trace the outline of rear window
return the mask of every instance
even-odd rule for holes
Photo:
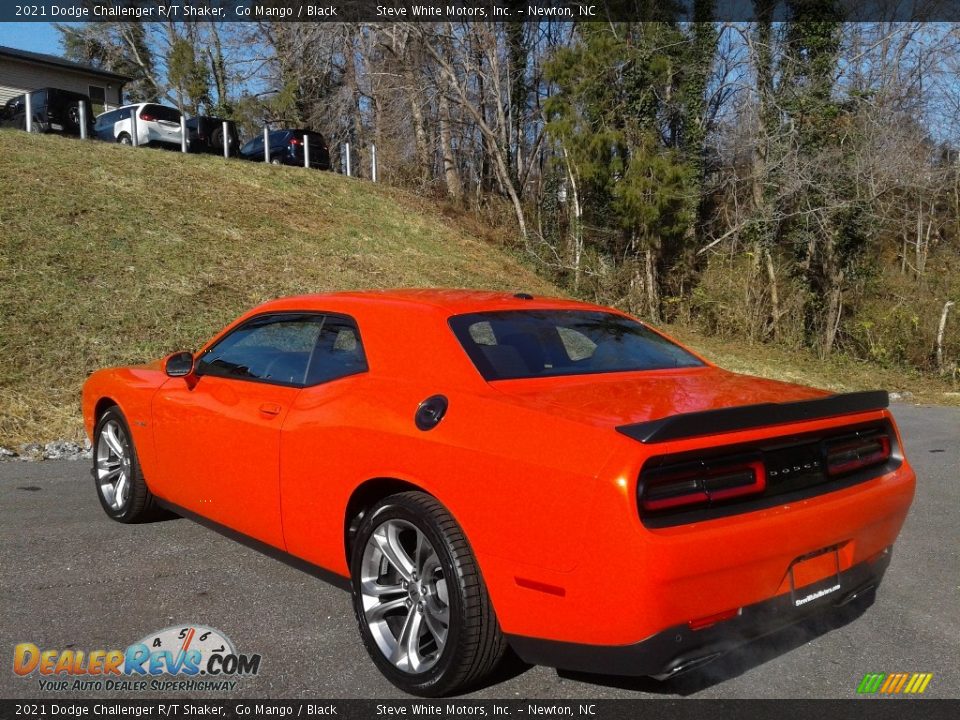
[[[703,366],[702,362],[685,350],[635,321],[619,315],[598,311],[572,311],[533,310],[477,313],[450,318],[450,325],[464,349],[485,379],[495,380],[692,367]]]
[[[146,104],[141,111],[141,116],[148,115],[154,119],[160,121],[164,121],[180,123],[181,113],[176,109],[161,105],[155,104]]]

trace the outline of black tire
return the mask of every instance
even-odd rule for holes
[[[270,164],[275,165],[281,165],[282,161],[278,158],[274,157],[270,159]]]
[[[129,426],[119,407],[113,405],[102,414],[97,422],[94,433],[92,452],[93,460],[93,475],[95,487],[100,503],[107,515],[118,522],[127,523],[136,523],[155,518],[159,515],[159,510],[142,474]],[[100,477],[103,470],[109,463],[109,458],[104,459],[104,452],[109,445],[106,439],[101,443],[104,433],[119,428],[119,432],[112,436],[124,449],[123,458],[130,458],[125,464],[122,459],[118,466],[126,472],[126,482],[130,484],[123,494],[124,501],[118,504],[105,488],[104,478]]]
[[[37,121],[32,121],[30,132],[33,134],[38,134],[43,132],[43,131],[40,125]],[[25,131],[27,130],[26,123],[26,117],[24,116],[20,118],[18,126],[19,129]]]
[[[387,497],[372,508],[361,520],[351,551],[351,569],[354,609],[362,639],[369,655],[383,675],[398,688],[410,694],[426,697],[437,697],[453,694],[478,684],[498,667],[508,647],[496,617],[482,577],[466,538],[457,522],[435,498],[420,492],[405,492]],[[448,604],[446,610],[449,622],[443,646],[430,669],[416,673],[400,669],[387,657],[374,637],[366,618],[361,590],[365,550],[376,530],[387,527],[388,520],[415,527],[430,542],[440,565]],[[400,613],[414,612],[413,607],[409,610],[398,609]],[[430,643],[426,631],[422,637]]]
[[[217,127],[211,132],[209,146],[211,150],[215,150],[222,154],[224,149],[224,136],[222,127]]]
[[[132,146],[132,139],[130,135],[126,133],[121,133],[117,138],[117,143],[128,146]]]

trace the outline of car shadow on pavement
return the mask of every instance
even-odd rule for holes
[[[739,676],[750,670],[791,651],[831,631],[844,626],[860,617],[875,600],[874,593],[870,594],[828,614],[813,617],[751,641],[728,652],[709,663],[667,680],[661,681],[648,677],[630,677],[593,674],[558,670],[558,675],[563,678],[591,684],[660,695],[691,696],[713,686]]]

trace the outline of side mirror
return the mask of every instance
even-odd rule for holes
[[[170,355],[166,358],[165,365],[165,371],[168,376],[173,377],[183,377],[191,374],[194,366],[194,357],[192,353],[188,352],[181,352]]]

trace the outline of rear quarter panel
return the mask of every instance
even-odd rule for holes
[[[426,432],[416,429],[414,415],[419,403],[438,389],[421,383],[400,383],[365,375],[338,381],[322,388],[306,389],[299,395],[284,426],[281,450],[281,495],[285,537],[289,552],[342,574],[347,574],[344,534],[345,509],[352,492],[367,479],[395,478],[415,485],[438,498],[461,524],[482,567],[494,556],[559,571],[571,570],[580,560],[598,472],[616,441],[612,434],[549,415],[516,407],[468,391],[450,392],[448,413],[436,428]]]

